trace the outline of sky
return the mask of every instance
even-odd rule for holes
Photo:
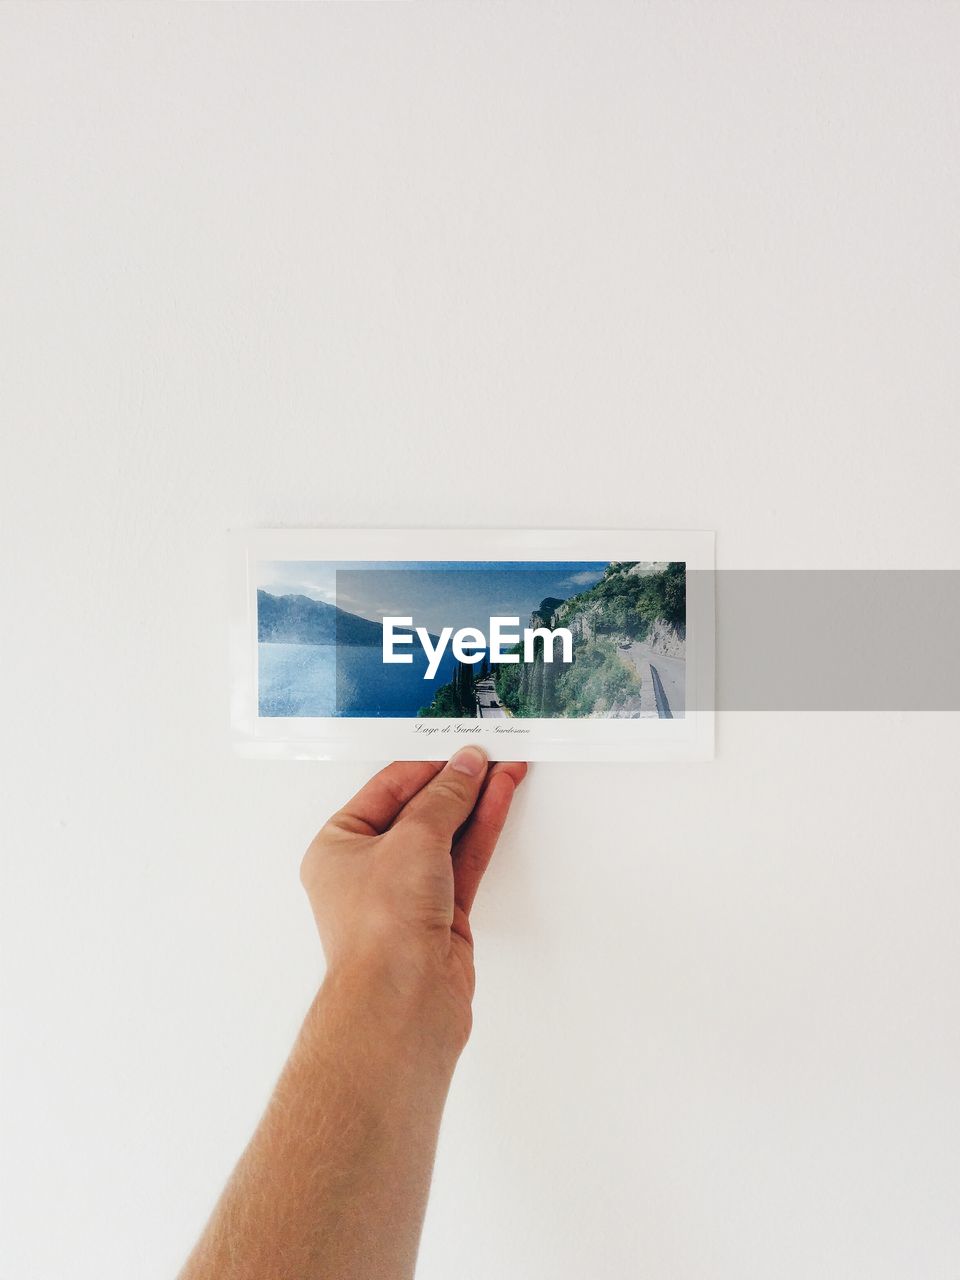
[[[338,562],[288,561],[259,563],[256,585],[274,595],[302,594],[378,622],[386,615],[412,617],[414,626],[424,626],[435,635],[444,627],[476,627],[487,632],[491,616],[517,616],[524,627],[532,610],[548,595],[564,600],[597,583],[608,562]]]

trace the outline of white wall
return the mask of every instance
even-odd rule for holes
[[[230,755],[226,722],[223,536],[228,528],[282,523],[715,527],[721,567],[958,567],[957,8],[950,4],[570,3],[265,6],[5,5],[0,13],[3,144],[3,586],[4,988],[2,1280],[159,1280],[174,1273],[258,1115],[321,969],[296,866],[314,827],[366,775],[365,767],[238,762]],[[955,716],[727,716],[714,765],[533,770],[477,908],[477,1026],[450,1098],[422,1252],[423,1280],[954,1278],[960,1266],[956,1211],[960,1174]]]

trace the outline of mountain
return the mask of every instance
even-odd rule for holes
[[[562,603],[554,613],[552,625],[568,626],[573,632],[575,641],[605,635],[641,642],[658,620],[663,627],[675,630],[682,641],[685,631],[685,610],[686,590],[685,565],[681,562],[610,562],[595,585]]]
[[[564,602],[562,599],[554,597],[546,597],[532,613],[530,623],[531,627],[548,626],[552,617]]]
[[[382,642],[382,625],[340,609],[336,606],[301,595],[276,596],[263,590],[257,590],[258,623],[258,641],[263,642],[380,646]]]
[[[519,717],[632,718],[642,715],[641,679],[631,652],[636,643],[644,643],[651,652],[682,658],[685,653],[685,565],[680,562],[609,562],[599,582],[564,601],[548,596],[531,612],[530,627],[568,628],[573,637],[573,663],[545,662],[543,644],[535,645],[533,662],[495,666],[495,689],[508,714]]]

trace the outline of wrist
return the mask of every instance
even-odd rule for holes
[[[358,957],[329,965],[317,998],[339,1029],[339,1035],[356,1044],[370,1065],[381,1063],[395,1073],[406,1064],[432,1076],[451,1076],[466,1038],[448,994],[425,974],[415,969],[400,968],[381,956]]]

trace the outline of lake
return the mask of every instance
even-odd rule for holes
[[[428,658],[419,646],[414,647],[412,664],[383,664],[381,647],[261,642],[258,646],[259,687],[259,714],[264,717],[381,717],[403,718],[416,716],[420,708],[430,703],[437,689],[452,679],[457,664],[448,648],[434,680],[424,679]]]

